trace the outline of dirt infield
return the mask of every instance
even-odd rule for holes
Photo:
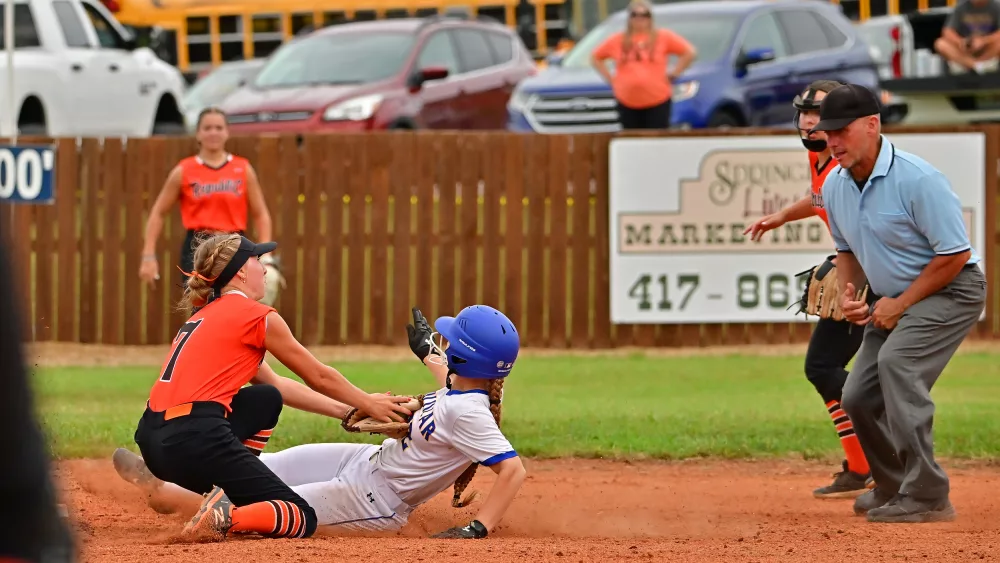
[[[809,562],[841,560],[856,561],[1000,561],[1000,505],[995,496],[1000,487],[1000,468],[981,465],[945,464],[952,478],[952,499],[960,516],[955,523],[922,525],[876,525],[852,515],[850,500],[822,501],[811,498],[810,489],[829,480],[831,467],[804,461],[735,462],[711,461],[624,463],[592,460],[526,461],[530,477],[498,530],[486,541],[451,541],[423,539],[428,534],[471,519],[482,500],[463,510],[449,507],[450,490],[416,510],[401,533],[351,538],[323,529],[313,538],[302,540],[232,539],[219,543],[186,543],[176,535],[193,505],[174,515],[159,515],[149,508],[141,492],[118,478],[108,460],[60,461],[56,469],[80,542],[84,562],[117,562],[260,561],[308,563],[314,561],[476,561],[525,563],[668,560],[675,562],[754,561]],[[481,470],[472,487],[487,493],[493,476]]]

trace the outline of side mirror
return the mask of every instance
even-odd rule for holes
[[[437,80],[445,78],[449,75],[448,69],[443,67],[425,67],[412,73],[408,81],[408,87],[414,91],[418,90],[427,82],[433,80]]]
[[[763,48],[747,51],[741,51],[736,61],[736,66],[740,71],[744,71],[751,65],[763,62],[771,61],[775,59],[775,54],[772,49]]]
[[[123,49],[130,51],[137,49],[138,45],[137,39],[133,36],[129,37],[123,38]]]
[[[551,67],[555,67],[559,66],[564,58],[564,53],[556,53],[554,52],[547,56],[545,60],[547,65]]]

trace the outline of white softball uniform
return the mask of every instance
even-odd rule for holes
[[[271,454],[265,453],[259,457],[272,471],[313,507],[321,525],[331,525],[350,530],[387,531],[402,528],[412,510],[451,486],[472,462],[488,466],[518,455],[498,427],[489,409],[488,393],[482,390],[458,391],[444,388],[424,396],[424,407],[411,418],[409,435],[400,440],[386,439],[381,446],[360,444],[306,444]]]

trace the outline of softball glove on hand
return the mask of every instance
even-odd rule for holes
[[[433,341],[433,336],[434,332],[419,308],[412,308],[413,324],[407,324],[406,326],[410,348],[422,363],[428,355],[438,353],[434,350]]]
[[[825,262],[795,276],[798,277],[807,276],[802,297],[799,302],[800,306],[799,312],[824,318],[830,318],[837,321],[841,321],[845,319],[841,309],[840,294],[838,283],[837,268],[829,258]],[[858,295],[859,300],[864,300],[867,295],[868,287],[866,283]]]
[[[366,432],[373,434],[382,434],[391,438],[400,439],[409,434],[409,421],[401,422],[384,422],[373,419],[366,413],[355,408],[351,408],[340,425],[347,431],[353,433]],[[401,405],[414,413],[423,407],[423,395],[412,399]]]
[[[434,539],[482,539],[487,537],[488,531],[484,525],[477,520],[474,520],[466,526],[462,527],[454,527],[431,537]]]

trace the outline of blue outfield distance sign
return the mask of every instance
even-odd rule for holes
[[[52,204],[54,200],[56,150],[54,145],[0,145],[0,201],[17,204]]]

